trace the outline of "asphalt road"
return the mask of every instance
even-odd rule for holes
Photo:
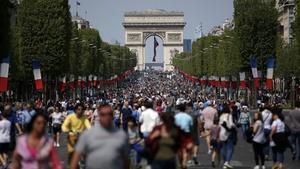
[[[238,144],[235,146],[233,158],[231,163],[234,167],[234,169],[252,169],[254,166],[254,157],[252,147],[252,145],[242,140],[241,135],[241,131],[239,131],[239,137]],[[199,157],[199,159],[200,165],[196,166],[191,166],[190,169],[212,169],[211,164],[210,155],[207,154],[207,150],[205,142],[202,138],[201,141]],[[61,160],[64,165],[64,168],[67,168],[68,159],[67,155],[66,142],[66,135],[63,135],[61,140],[61,147],[57,148]],[[285,151],[285,169],[300,169],[300,161],[292,161],[292,156],[290,150]],[[267,161],[266,164],[267,169],[271,169],[272,163],[271,161]],[[215,168],[222,168],[221,164]],[[145,166],[142,168],[146,168]]]

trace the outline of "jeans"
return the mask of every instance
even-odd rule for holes
[[[234,148],[234,144],[232,139],[229,138],[229,139],[225,141],[221,141],[221,153],[222,157],[225,162],[230,162],[232,158]]]
[[[143,150],[143,148],[140,144],[134,143],[136,144],[131,144],[131,148],[137,153],[136,160],[137,163],[140,163],[142,158],[141,158],[140,154]]]
[[[298,159],[299,161],[300,159],[300,132],[298,133],[292,133],[290,139],[290,143],[292,144],[293,148],[296,152],[296,156]]]
[[[271,130],[269,129],[264,129],[264,133],[267,140],[265,144],[264,151],[265,156],[269,156],[270,154],[270,144],[269,137]]]
[[[150,132],[143,132],[143,138],[147,138],[150,134]]]
[[[264,145],[260,143],[253,142],[253,144],[254,156],[256,165],[259,165],[259,158],[261,161],[261,165],[264,165],[265,161],[265,156],[263,150]]]
[[[242,131],[243,135],[243,138],[246,139],[246,132],[249,128],[249,125],[247,124],[241,124]]]
[[[284,153],[277,150],[276,146],[272,147],[272,152],[273,162],[276,163],[283,163],[284,159]]]
[[[127,132],[128,130],[128,126],[127,122],[123,122],[123,130]]]

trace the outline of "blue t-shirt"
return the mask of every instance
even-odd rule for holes
[[[128,117],[132,116],[132,110],[129,108],[123,108],[122,110],[121,108],[122,118],[123,122],[127,122]]]
[[[135,119],[138,123],[139,119],[139,112],[136,110],[132,112],[132,117],[135,118]]]
[[[28,124],[30,121],[32,117],[33,115],[34,117],[35,112],[36,114],[35,110],[29,110],[31,111],[25,110],[23,110],[23,114],[24,118],[23,116],[24,120],[24,124]]]
[[[191,132],[191,129],[193,125],[193,120],[191,116],[186,113],[181,112],[175,115],[175,122],[177,126],[181,128],[184,132],[189,133]]]
[[[10,132],[12,138],[13,137],[15,136],[15,126],[18,122],[17,117],[15,112],[11,112],[10,116],[7,118],[9,120],[11,124],[11,134]]]

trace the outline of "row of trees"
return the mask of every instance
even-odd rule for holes
[[[54,97],[56,91],[52,89],[58,88],[58,81],[60,76],[70,75],[79,76],[95,75],[103,79],[108,79],[113,76],[120,74],[125,71],[133,68],[136,64],[136,56],[130,52],[128,48],[117,45],[111,45],[102,41],[99,32],[95,29],[88,28],[86,29],[78,29],[76,24],[71,22],[71,16],[68,3],[68,0],[25,0],[21,1],[20,5],[16,7],[16,12],[17,18],[15,26],[10,27],[8,23],[10,17],[8,14],[10,10],[9,5],[9,0],[1,0],[0,22],[8,29],[1,29],[0,47],[1,57],[9,55],[11,59],[10,74],[10,88],[15,90],[18,98],[29,98],[34,92],[32,67],[31,63],[32,59],[38,59],[41,63],[41,71],[45,84],[45,88],[44,92],[47,96]],[[1,44],[10,44],[5,46]]]
[[[257,58],[258,70],[261,70],[265,75],[266,71],[266,63],[268,58],[277,58],[275,75],[279,77],[300,76],[300,51],[298,46],[300,45],[300,12],[297,12],[296,20],[293,27],[294,33],[294,40],[290,44],[286,44],[280,37],[278,31],[279,25],[278,18],[279,16],[278,11],[275,7],[275,0],[267,0],[263,1],[259,0],[234,0],[234,23],[235,25],[233,30],[227,30],[220,36],[208,35],[199,39],[193,43],[193,48],[192,53],[182,53],[177,55],[173,60],[173,64],[189,74],[196,76],[210,75],[221,76],[237,76],[239,72],[244,71],[251,75],[250,62],[250,58],[254,57]],[[297,0],[297,11],[299,11],[299,0]]]

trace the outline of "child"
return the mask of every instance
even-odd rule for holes
[[[127,121],[128,127],[128,132],[129,142],[132,150],[133,149],[137,154],[136,161],[138,166],[141,161],[140,153],[143,151],[143,147],[138,143],[142,140],[141,139],[139,136],[139,131],[134,117],[129,117]]]
[[[248,110],[248,107],[247,106],[243,106],[242,109],[238,122],[239,125],[241,125],[243,134],[243,138],[246,140],[247,139],[247,135],[246,133],[250,126],[251,119],[250,118],[250,114]]]
[[[218,117],[217,119],[215,116],[214,120],[213,125],[211,129],[211,141],[212,157],[212,167],[215,168],[215,161],[216,157],[220,157],[219,156],[218,152],[219,154],[220,144],[219,137],[220,129]]]
[[[9,149],[10,137],[11,123],[8,119],[7,121],[7,115],[5,112],[0,115],[0,166],[2,165],[4,168],[7,167],[8,153]]]

